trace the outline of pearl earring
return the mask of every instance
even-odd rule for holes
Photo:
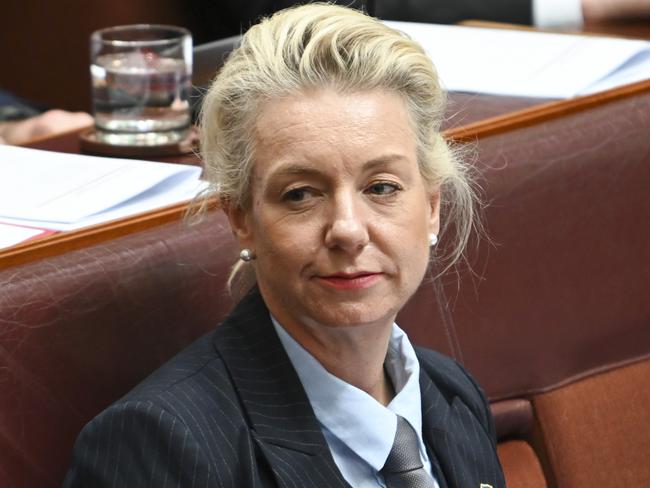
[[[240,252],[239,256],[241,260],[245,262],[249,262],[254,259],[255,259],[255,255],[254,254],[250,249],[245,248],[240,251]]]
[[[437,244],[438,240],[438,238],[436,234],[434,233],[430,233],[429,236],[429,244],[430,246],[434,246]]]

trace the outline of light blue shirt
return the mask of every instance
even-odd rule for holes
[[[392,447],[397,425],[396,414],[405,418],[414,429],[418,436],[422,461],[427,472],[431,475],[431,467],[422,437],[421,398],[419,380],[419,363],[406,334],[394,323],[384,367],[391,378],[396,395],[386,408],[365,392],[347,383],[330,373],[308,352],[285,331],[275,318],[271,317],[277,333],[303,385],[337,466],[348,483],[355,488],[385,488],[383,477],[377,472],[383,467]]]

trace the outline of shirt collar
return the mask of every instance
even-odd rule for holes
[[[330,373],[307,351],[285,331],[275,318],[271,317],[275,329],[299,377],[309,399],[316,417],[322,426],[378,471],[382,468],[392,447],[396,430],[396,413],[408,421],[418,435],[421,451],[425,452],[422,433],[421,401],[419,379],[419,364],[415,352],[406,335],[397,325],[393,324],[385,365],[387,371],[392,380],[396,395],[386,408],[365,392],[347,383]]]

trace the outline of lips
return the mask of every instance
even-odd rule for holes
[[[380,279],[383,274],[381,273],[367,272],[356,272],[354,273],[338,273],[316,277],[320,282],[330,287],[343,290],[365,289],[370,287],[376,283]]]

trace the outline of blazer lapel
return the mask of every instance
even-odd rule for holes
[[[446,457],[445,446],[448,433],[444,427],[445,418],[449,415],[449,407],[446,400],[421,367],[420,370],[420,380],[422,411],[422,433],[425,444],[429,449],[430,460],[438,482],[441,488],[447,488],[447,481],[448,463]]]
[[[239,304],[226,322],[217,328],[214,338],[214,346],[221,354],[242,402],[244,413],[248,418],[253,437],[270,466],[280,487],[310,486],[349,487],[336,466],[315,415],[298,377],[271,323],[269,313],[258,291],[254,288]]]
[[[423,422],[423,437],[432,454],[432,463],[437,471],[440,488],[448,487],[477,488],[486,483],[496,488],[503,485],[498,480],[494,480],[494,470],[490,467],[494,465],[493,452],[486,452],[486,446],[490,441],[486,438],[482,440],[483,428],[460,399],[455,396],[450,400],[443,395],[440,390],[421,367],[420,379]]]

